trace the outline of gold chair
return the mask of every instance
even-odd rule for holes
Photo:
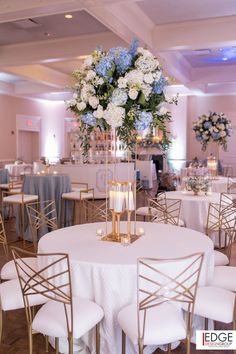
[[[56,353],[59,353],[59,337],[68,337],[69,354],[73,354],[73,338],[79,338],[96,326],[96,353],[100,354],[99,324],[104,315],[102,309],[95,303],[89,300],[78,297],[73,297],[68,255],[63,253],[37,254],[38,263],[38,267],[37,271],[27,266],[22,257],[28,255],[30,256],[37,255],[18,248],[12,248],[12,252],[18,275],[22,291],[26,314],[29,343],[29,353],[33,354],[33,343],[32,336],[33,332],[41,333],[47,337],[51,336],[55,337]],[[45,305],[41,307],[33,318],[28,298],[38,295],[43,295],[48,301]],[[80,319],[80,313],[83,313],[82,317]]]
[[[206,230],[206,234],[211,238],[213,242],[219,250],[214,251],[215,255],[215,265],[219,266],[222,265],[226,265],[230,263],[231,252],[232,246],[235,238],[236,224],[236,220],[235,218],[236,212],[231,202],[231,207],[228,206],[214,203],[209,204],[208,212]]]
[[[100,222],[111,221],[112,219],[112,215],[111,211],[107,208],[107,204],[106,201],[101,203],[100,201],[94,202],[90,202],[88,199],[84,205],[84,209],[87,216],[87,222],[90,223],[97,222],[102,221]]]
[[[83,223],[82,222],[84,216],[85,221],[87,221],[88,215],[86,205],[87,201],[92,200],[94,201],[94,188],[88,188],[88,183],[72,182],[72,190],[71,192],[63,193],[62,196],[62,225],[64,225],[65,203],[66,201],[70,201],[74,203],[73,223],[74,222],[75,224],[76,214],[76,208],[77,204],[78,204],[80,208],[79,213],[79,223]]]
[[[154,217],[150,220],[153,222],[163,223],[167,224],[171,224],[177,226],[185,226],[184,222],[180,219],[181,200],[177,199],[166,198],[165,202],[166,203],[162,205],[154,200],[151,201],[152,205],[152,209],[156,203],[156,210],[158,210],[157,214],[153,216]]]
[[[159,192],[155,197],[147,195],[147,202],[148,206],[140,207],[136,210],[136,215],[144,217],[144,220],[150,221],[151,220],[158,214],[162,214],[163,210],[167,209],[166,208],[166,196],[165,192]]]
[[[0,244],[2,244],[6,257],[8,257],[8,247],[7,240],[6,236],[5,229],[3,221],[1,214],[0,215]]]
[[[168,345],[168,354],[171,350],[171,343],[180,340],[186,339],[187,353],[190,353],[190,343],[192,327],[192,313],[194,309],[194,305],[203,258],[203,253],[196,253],[183,258],[171,259],[164,259],[140,258],[137,263],[138,283],[137,304],[133,304],[129,305],[120,311],[118,315],[118,322],[122,330],[122,354],[126,353],[126,337],[127,335],[134,345],[138,345],[139,350],[139,354],[143,354],[143,350],[146,345]],[[186,323],[185,323],[182,310],[183,305],[186,305]]]
[[[26,205],[28,218],[33,240],[34,251],[37,252],[37,245],[39,237],[49,232],[57,229],[58,227],[56,208],[55,201],[49,200],[44,201],[29,203]]]
[[[22,192],[16,192],[12,191],[8,192],[3,190],[2,195],[2,210],[4,213],[4,207],[7,206],[16,206],[20,207],[21,219],[21,233],[23,241],[23,246],[25,246],[25,206],[29,203],[38,201],[39,198],[38,195],[31,195],[25,194]]]

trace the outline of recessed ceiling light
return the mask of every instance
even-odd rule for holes
[[[68,19],[72,19],[74,17],[70,14],[65,14],[65,18]]]
[[[222,59],[223,61],[227,61],[229,59],[227,57],[223,57]]]

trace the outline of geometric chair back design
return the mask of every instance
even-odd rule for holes
[[[35,295],[42,295],[49,299],[62,303],[64,308],[69,342],[70,347],[72,345],[73,331],[73,316],[71,278],[69,264],[69,259],[67,254],[60,253],[42,254],[37,254],[20,249],[15,247],[11,247],[12,253],[21,287],[25,307],[28,331],[30,352],[31,354],[33,345],[32,340],[33,328],[32,330],[33,317],[31,309],[29,305],[28,297]],[[26,256],[38,256],[38,264],[40,264],[36,270],[29,266],[25,261]]]
[[[142,354],[145,343],[145,335],[146,323],[148,316],[148,311],[168,303],[179,303],[182,308],[183,305],[187,312],[186,334],[187,354],[190,350],[190,345],[192,322],[192,313],[194,310],[194,305],[203,259],[203,253],[197,253],[185,257],[173,259],[167,259],[139,258],[137,263],[138,269],[138,296],[137,307],[138,313],[138,335],[139,353]]]
[[[12,252],[23,296],[27,320],[29,341],[29,353],[33,354],[32,332],[43,333],[46,337],[50,336],[55,337],[56,351],[59,354],[58,341],[59,337],[67,337],[69,348],[68,354],[73,354],[73,336],[79,338],[96,326],[96,353],[99,354],[100,343],[99,330],[99,323],[103,317],[103,311],[98,305],[91,301],[72,294],[72,287],[69,258],[67,254],[63,253],[57,253],[37,254],[20,249],[12,247]],[[41,307],[33,318],[29,305],[28,296],[32,297],[35,295],[41,295],[49,300]],[[32,268],[25,262],[26,256],[37,256],[37,269]]]
[[[227,186],[227,193],[236,193],[236,178],[228,177]]]
[[[97,203],[93,202],[90,201],[88,199],[84,205],[84,210],[87,216],[87,222],[90,223],[101,221],[111,221],[112,219],[112,215],[110,210],[108,209],[106,201],[101,204],[97,205],[95,204]]]
[[[157,197],[149,200],[150,215],[154,215],[151,220],[153,222],[163,223],[170,224],[178,226],[179,224],[179,220],[181,205],[181,200],[179,199],[174,199],[166,198],[166,196],[165,192],[160,192],[162,193],[158,193]],[[153,211],[155,208],[156,212],[154,214]]]
[[[220,198],[220,206],[221,212],[224,209],[229,210],[234,209],[235,212],[236,208],[236,193],[230,192],[232,193],[221,193]]]
[[[4,245],[3,246],[3,247],[6,257],[8,257],[8,248],[6,235],[3,221],[2,216],[0,213],[0,244]]]
[[[192,322],[192,315],[191,313],[194,309],[196,295],[203,259],[203,253],[196,253],[185,257],[170,259],[138,258],[137,263],[137,302],[129,305],[122,309],[118,315],[118,322],[122,330],[122,354],[126,353],[126,337],[127,335],[134,345],[138,345],[139,354],[143,354],[144,345],[168,345],[168,353],[170,353],[171,347],[171,343],[181,340],[186,339],[186,352],[190,354],[190,345]],[[184,321],[183,309],[187,312],[186,321]]]
[[[37,252],[37,246],[38,238],[43,235],[58,228],[57,215],[55,201],[53,200],[46,200],[48,201],[43,201],[31,203],[27,204],[27,211],[30,228],[31,229],[34,251]]]
[[[231,207],[224,204],[224,208],[219,204],[213,203],[209,204],[208,212],[206,230],[206,234],[212,239],[214,243],[220,251],[226,255],[230,264],[231,253],[233,242],[234,244],[236,229],[236,212],[235,208],[231,203]]]

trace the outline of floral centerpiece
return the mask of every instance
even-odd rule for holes
[[[215,142],[223,147],[225,151],[227,148],[227,139],[231,134],[232,127],[231,126],[231,121],[227,118],[225,114],[222,113],[210,112],[209,115],[204,114],[198,118],[198,120],[193,122],[193,129],[195,133],[196,138],[202,145],[202,150],[205,151],[208,144],[211,141]]]
[[[207,193],[207,192],[209,188],[209,179],[203,177],[199,177],[195,176],[197,177],[189,177],[186,182],[186,189],[189,191],[193,191],[196,196],[200,191]]]
[[[120,47],[113,48],[106,52],[99,48],[86,58],[81,67],[73,73],[75,80],[75,84],[73,88],[73,98],[67,102],[68,109],[74,112],[80,124],[80,131],[81,145],[85,155],[90,147],[90,135],[94,130],[98,128],[103,131],[107,131],[114,128],[118,137],[128,148],[132,148],[135,141],[136,131],[155,128],[156,126],[162,133],[162,138],[161,145],[165,150],[170,142],[168,138],[168,134],[166,122],[170,120],[170,114],[165,107],[163,103],[177,103],[176,98],[169,98],[164,91],[167,81],[162,72],[158,59],[151,54],[149,50],[137,46],[138,42],[134,40],[129,49]]]

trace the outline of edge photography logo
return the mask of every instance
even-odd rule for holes
[[[199,350],[213,350],[215,349],[220,350],[232,350],[236,349],[236,331],[219,330],[207,331],[203,331],[197,330],[196,333],[196,349]]]

